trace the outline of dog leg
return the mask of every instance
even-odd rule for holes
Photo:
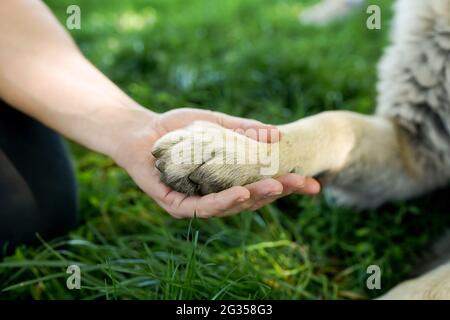
[[[325,25],[346,16],[350,13],[356,8],[361,6],[365,1],[363,0],[322,0],[322,1],[308,8],[299,15],[299,21],[306,24]]]
[[[275,177],[291,172],[317,177],[334,192],[334,198],[341,204],[362,207],[373,207],[387,200],[408,198],[434,185],[426,177],[419,162],[414,161],[414,153],[407,137],[394,123],[381,117],[359,115],[349,111],[326,112],[279,127],[283,137],[279,143],[269,144],[258,142],[239,134],[210,123],[198,122],[181,130],[174,131],[160,139],[155,145],[153,154],[157,159],[157,166],[161,173],[162,180],[175,189],[190,194],[198,193],[203,194],[219,191],[235,185],[243,185],[268,177]],[[179,150],[189,154],[188,161],[180,161]],[[269,159],[271,163],[262,161],[262,158]],[[273,171],[263,171],[272,166]],[[266,150],[263,158],[261,150]],[[198,161],[194,161],[195,153]]]
[[[418,278],[401,283],[384,295],[378,298],[384,300],[446,300],[450,299],[450,262],[449,262],[433,270]]]

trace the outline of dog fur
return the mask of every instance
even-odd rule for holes
[[[372,208],[392,200],[408,199],[447,184],[450,179],[450,0],[398,0],[395,5],[395,14],[391,42],[379,64],[378,99],[375,113],[370,116],[344,111],[323,112],[279,127],[282,134],[281,141],[270,146],[267,152],[279,152],[280,163],[277,172],[269,176],[277,176],[291,172],[318,177],[328,193],[336,204],[365,208]],[[187,137],[193,134],[195,143],[207,145],[208,132],[219,131],[225,137],[228,130],[209,123],[197,122],[188,127],[171,133],[161,138],[156,144],[153,151],[163,181],[175,189],[189,194],[217,192],[234,185],[243,185],[268,177],[260,173],[261,164],[230,164],[216,161],[215,157],[224,146],[219,146],[211,153],[212,157],[201,163],[180,165],[171,161],[171,150],[182,144],[189,144]],[[408,299],[450,298],[450,261],[419,278],[400,285],[381,298]],[[243,152],[250,152],[264,142],[257,142],[237,133],[231,133],[237,141],[237,148],[225,151],[227,157],[236,158]]]

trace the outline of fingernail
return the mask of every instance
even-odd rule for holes
[[[282,192],[283,191],[273,191],[268,193],[265,195],[269,197],[280,195]]]
[[[321,189],[321,187],[320,183],[316,183],[314,187],[313,188],[313,192],[315,193],[319,193]]]
[[[297,183],[297,187],[300,188],[304,188],[305,186],[306,179],[305,177],[301,177],[297,180],[299,180]]]

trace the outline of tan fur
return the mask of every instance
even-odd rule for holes
[[[368,116],[342,111],[325,112],[278,127],[282,133],[281,142],[269,145],[268,154],[279,160],[278,170],[269,175],[261,173],[262,162],[238,164],[223,163],[219,160],[223,151],[229,159],[237,159],[243,154],[253,154],[264,144],[209,123],[200,122],[162,137],[156,144],[153,151],[162,180],[179,191],[191,194],[216,192],[235,185],[244,185],[270,176],[274,177],[290,172],[294,172],[308,176],[320,176],[326,190],[336,204],[365,208],[375,207],[387,201],[410,198],[445,184],[450,180],[450,48],[450,0],[398,0],[392,42],[379,65],[378,103],[375,115]],[[414,299],[450,298],[450,263],[417,279],[400,285],[382,298]],[[180,164],[173,160],[172,151],[181,146],[188,148],[210,147],[213,152],[200,163]],[[236,148],[224,148],[224,143],[210,142],[209,138],[218,133],[224,140],[231,135],[237,143]]]
[[[395,287],[386,294],[380,297],[380,299],[387,300],[445,300],[450,299],[450,263],[447,263],[416,279],[412,280],[406,281]]]

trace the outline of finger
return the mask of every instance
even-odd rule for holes
[[[249,190],[244,187],[239,186],[235,186],[223,191],[216,193],[209,194],[200,198],[197,204],[195,212],[196,216],[200,218],[207,218],[215,216],[222,216],[240,212],[239,208],[241,204],[247,202],[250,198],[250,194]]]
[[[252,196],[252,200],[253,200],[249,209],[254,211],[261,207],[278,199],[286,194],[284,187],[280,181],[273,179],[267,179],[248,185],[247,187],[251,192]]]
[[[304,178],[300,176],[292,174],[287,175],[276,179],[282,185],[282,189],[281,193],[275,192],[271,194],[261,195],[257,198],[255,197],[253,202],[250,208],[252,210],[256,210],[283,197],[289,195],[295,191],[298,186],[303,186],[304,182]]]
[[[300,175],[292,173],[290,173],[280,177],[276,179],[283,184],[284,192],[287,194],[293,193],[305,195],[314,195],[319,193],[321,189],[319,182],[315,179],[310,177],[304,177]]]
[[[294,192],[298,194],[311,195],[315,195],[319,194],[321,190],[321,186],[319,182],[315,179],[311,177],[306,177],[306,179],[304,187]]]
[[[292,173],[282,176],[275,179],[283,185],[283,191],[281,194],[274,197],[268,197],[260,201],[254,205],[252,209],[256,210],[280,198],[284,197],[293,193],[300,193],[301,189],[303,193],[303,189],[306,183],[306,178],[297,174],[290,174]]]
[[[280,198],[288,195],[294,193],[306,195],[314,195],[320,192],[320,184],[315,179],[301,176],[297,174],[287,174],[274,180],[282,184],[281,193],[279,185],[273,183],[273,179],[266,179],[246,186],[250,191],[252,195],[251,199],[250,199],[244,203],[240,204],[238,208],[233,208],[236,210],[240,209],[241,211],[247,209],[256,210]],[[267,192],[269,188],[272,191]]]
[[[279,141],[281,138],[281,133],[275,126],[262,123],[256,120],[236,117],[213,111],[188,108],[175,111],[167,112],[163,117],[167,120],[174,116],[177,116],[177,121],[173,122],[177,125],[171,127],[170,130],[164,126],[164,121],[159,119],[157,127],[159,128],[161,135],[170,131],[184,127],[194,121],[203,120],[215,123],[225,128],[233,130],[240,129],[242,134],[246,135],[253,139],[254,134],[251,133],[256,130],[256,140],[271,143]],[[182,112],[184,117],[178,117]]]
[[[195,121],[201,120],[215,123],[225,128],[234,130],[241,129],[245,132],[249,130],[255,130],[258,132],[257,137],[257,141],[264,141],[272,143],[281,140],[281,133],[274,125],[264,124],[256,120],[237,117],[214,111],[189,108],[175,110],[171,111],[164,114],[162,118],[159,117],[156,125],[159,129],[161,135],[173,130],[181,128]],[[163,119],[170,121],[174,116],[177,121],[171,121],[175,124],[169,129],[164,125],[165,121]],[[179,117],[181,113],[183,116]]]
[[[275,179],[280,182],[283,186],[283,195],[287,195],[298,191],[299,190],[303,190],[304,187],[306,183],[306,178],[300,175],[292,173],[290,173],[277,178]]]
[[[236,212],[240,212],[248,209],[253,210],[258,207],[260,203],[265,202],[272,202],[281,195],[283,191],[283,187],[281,183],[274,179],[266,179],[244,186],[249,190],[251,197],[247,201],[240,203],[228,211],[223,213],[222,215],[229,215]]]
[[[237,187],[233,187],[218,193],[209,194],[203,197],[197,196],[187,196],[177,192],[173,191],[165,197],[160,205],[173,216],[177,218],[191,218],[195,217],[204,218],[208,218],[214,216],[220,216],[238,204],[246,201],[250,196],[249,191],[245,188],[239,186]]]
[[[262,123],[256,120],[251,119],[247,119],[231,116],[218,112],[214,112],[216,120],[216,123],[226,128],[235,130],[240,129],[239,133],[242,133],[248,137],[255,140],[271,143],[279,141],[281,137],[281,133],[275,126],[267,124]]]
[[[253,207],[258,202],[265,198],[275,197],[282,193],[282,185],[277,181],[273,179],[266,179],[241,187],[233,187],[218,193],[214,193],[203,197],[199,200],[197,212],[197,217],[204,218],[213,217],[211,216],[222,217],[232,215],[243,211]],[[230,192],[236,193],[234,196],[230,196],[224,200],[220,198],[227,196]],[[239,193],[240,196],[235,196]]]
[[[257,201],[262,198],[280,195],[283,191],[283,185],[278,181],[270,178],[262,180],[244,186],[250,191],[251,196],[251,200]]]

